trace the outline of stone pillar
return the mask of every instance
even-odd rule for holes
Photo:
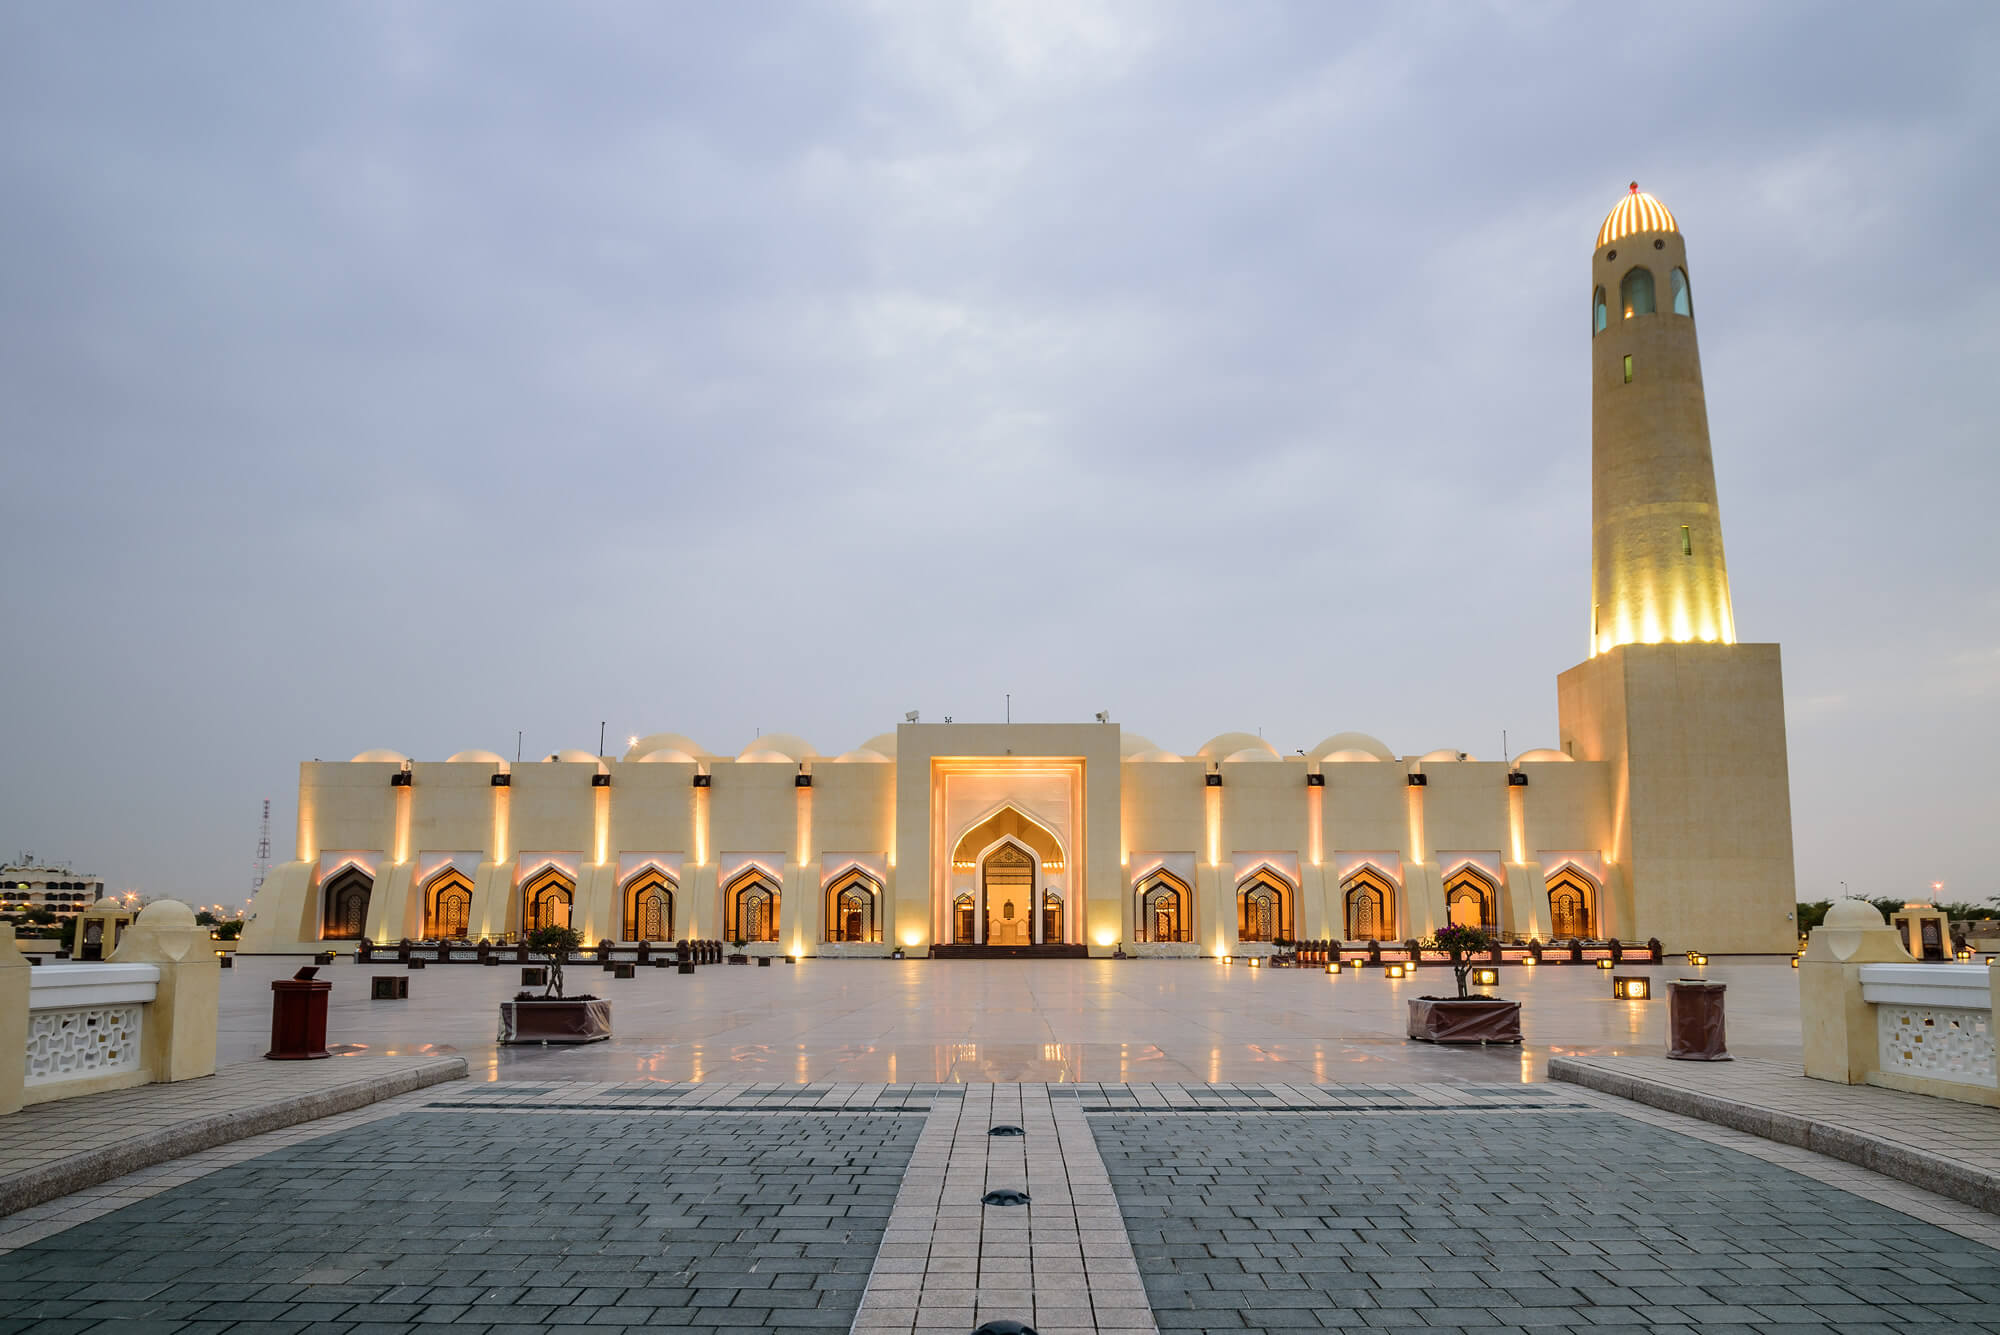
[[[214,1074],[216,1063],[220,970],[208,929],[197,924],[192,909],[178,901],[160,900],[146,906],[126,932],[111,962],[155,964],[161,972],[155,1001],[145,1010],[142,1062],[152,1081],[164,1083]]]
[[[1877,1064],[1878,1038],[1874,1007],[1863,1000],[1859,966],[1868,963],[1907,963],[1911,960],[1898,934],[1872,905],[1860,900],[1846,899],[1835,902],[1821,927],[1813,929],[1799,968],[1804,1071],[1808,1077],[1848,1084],[1860,1084]]]
[[[12,924],[0,923],[0,1114],[15,1112],[22,1108],[25,1077],[25,1058],[31,986],[31,967],[15,946],[15,930]]]

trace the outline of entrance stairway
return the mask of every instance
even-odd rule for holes
[[[954,959],[1088,959],[1088,948],[1081,944],[1013,945],[934,944],[931,949],[931,957],[938,960]]]

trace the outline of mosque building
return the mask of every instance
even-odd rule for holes
[[[241,943],[247,953],[321,949],[320,942],[509,938],[545,922],[573,923],[588,941],[746,940],[754,951],[816,955],[955,954],[1254,954],[1286,939],[1401,940],[1467,921],[1522,939],[1660,939],[1668,949],[1789,953],[1794,943],[1794,870],[1779,646],[1739,643],[1730,599],[1684,239],[1671,212],[1635,184],[1599,228],[1592,256],[1592,571],[1588,658],[1557,677],[1559,746],[1486,762],[1452,749],[1402,757],[1371,736],[1341,731],[1292,756],[1249,733],[1223,732],[1190,756],[1168,752],[1114,724],[905,724],[834,755],[793,736],[765,735],[730,755],[669,732],[634,739],[619,758],[566,750],[526,765],[478,749],[427,762],[380,750],[300,768],[296,859],[270,870]]]

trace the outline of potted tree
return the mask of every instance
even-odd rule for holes
[[[541,997],[522,990],[513,1000],[501,1002],[499,1041],[504,1044],[578,1044],[606,1040],[611,1037],[610,1002],[588,995],[564,997],[564,966],[570,955],[582,947],[581,935],[571,927],[550,925],[535,929],[526,936],[525,947],[548,958],[548,983]]]
[[[1408,1035],[1410,1039],[1439,1043],[1521,1043],[1520,1002],[1469,994],[1468,977],[1483,957],[1490,957],[1497,939],[1481,927],[1449,924],[1418,944],[1424,949],[1447,953],[1457,986],[1457,997],[1418,997],[1409,1001]]]
[[[728,965],[746,965],[750,962],[747,952],[747,941],[740,938],[731,942],[732,952],[727,958]]]

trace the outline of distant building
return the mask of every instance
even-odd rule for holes
[[[1368,734],[1342,731],[1289,754],[1251,732],[1223,732],[1191,755],[1167,751],[1115,724],[907,724],[833,755],[779,733],[721,755],[678,733],[636,736],[621,759],[568,750],[524,766],[482,749],[427,762],[384,749],[301,767],[295,859],[270,869],[243,937],[246,951],[301,951],[334,941],[512,937],[542,924],[573,924],[589,940],[745,939],[772,950],[852,955],[914,952],[1230,954],[1295,938],[1398,942],[1458,922],[1525,939],[1658,938],[1670,949],[1787,953],[1796,945],[1791,815],[1779,646],[1739,642],[1729,590],[1685,243],[1671,212],[1635,185],[1604,220],[1591,251],[1590,297],[1592,549],[1588,658],[1557,677],[1556,745],[1483,762],[1456,748],[1400,754]],[[1193,623],[1160,653],[1270,653],[1270,636],[1203,637]],[[1463,655],[1471,673],[1486,652],[1444,632],[1422,651]],[[1505,561],[1507,545],[1484,532],[1465,535]],[[1346,652],[1371,652],[1366,632],[1349,634]]]
[[[68,867],[45,864],[24,852],[11,864],[0,866],[0,912],[18,913],[29,909],[44,908],[61,915],[74,915],[104,897],[103,881],[73,872]]]

